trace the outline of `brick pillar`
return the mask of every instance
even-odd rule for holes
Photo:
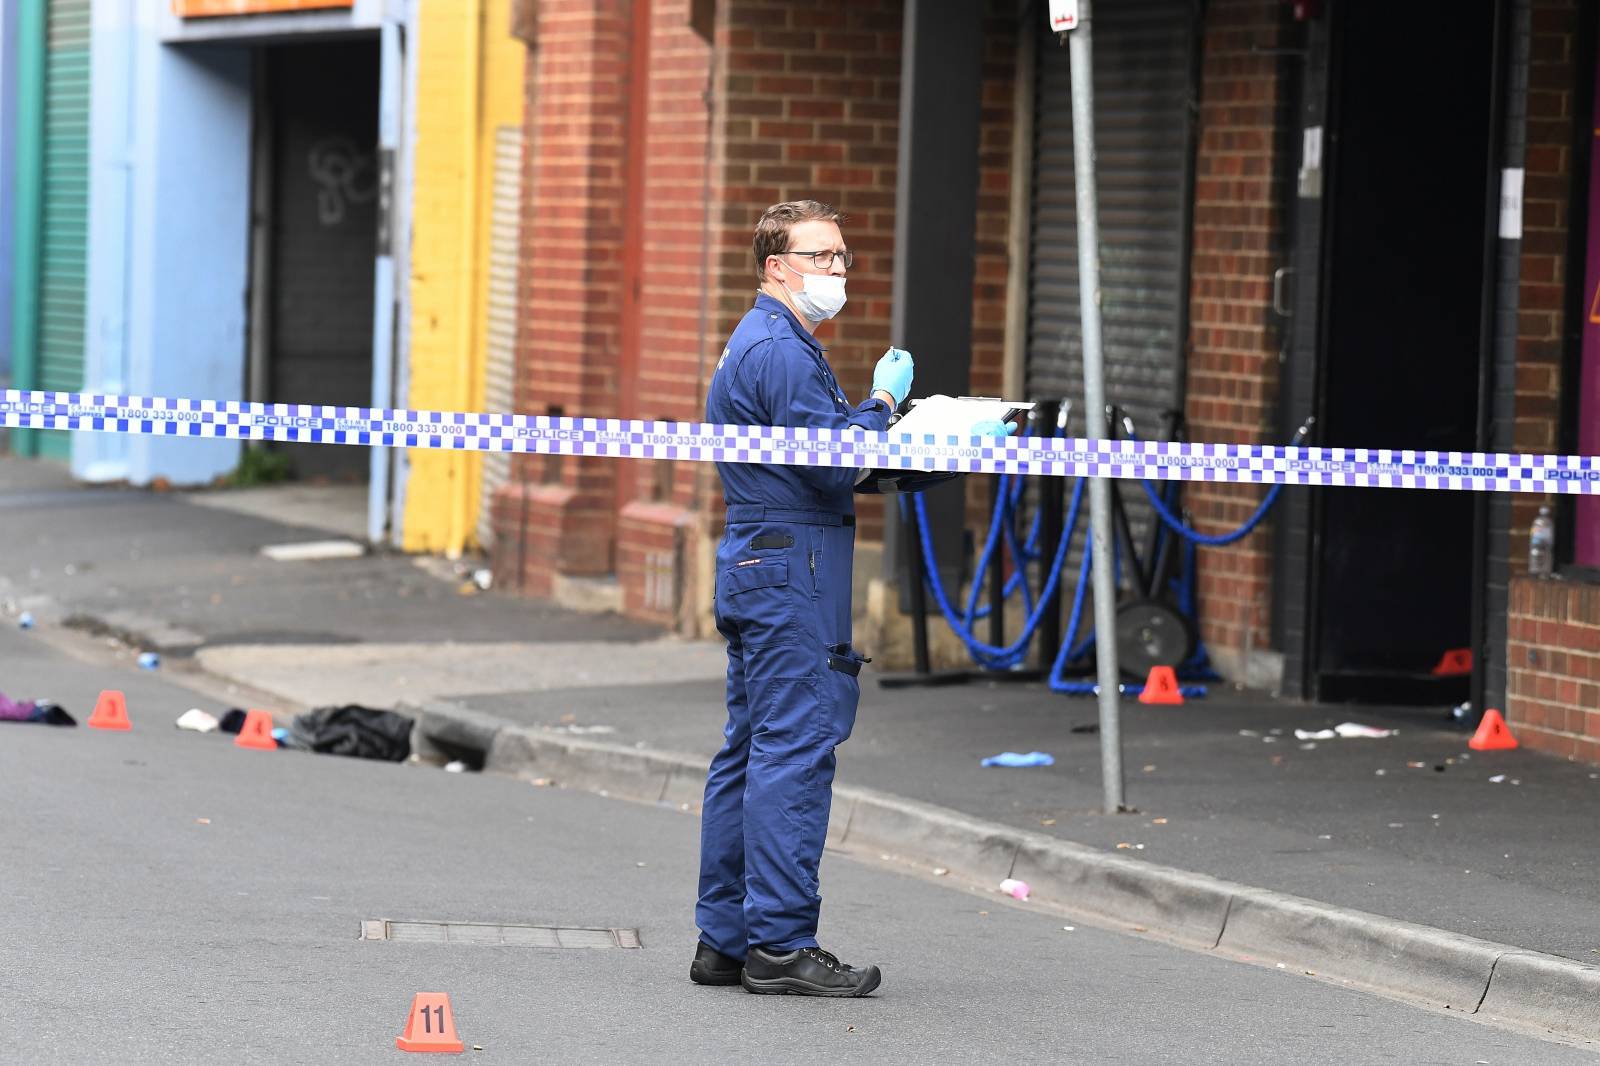
[[[712,191],[708,185],[707,152],[711,121],[706,96],[712,56],[709,43],[693,29],[690,0],[650,0],[648,72],[630,126],[637,232],[630,235],[637,253],[633,267],[637,280],[626,362],[636,369],[631,417],[698,422],[704,415],[704,386],[724,336],[716,334],[708,287],[707,212]],[[693,632],[710,628],[706,578],[696,566],[703,552],[709,514],[721,495],[709,489],[717,475],[706,463],[631,461],[621,472],[616,560],[624,614]]]
[[[1528,70],[1529,87],[1522,240],[1520,247],[1514,415],[1511,445],[1516,452],[1551,453],[1558,451],[1561,375],[1567,340],[1564,334],[1567,279],[1580,288],[1584,284],[1582,262],[1569,274],[1567,261],[1570,190],[1573,176],[1577,94],[1592,91],[1576,85],[1578,10],[1573,0],[1541,0],[1532,5],[1533,18]],[[1509,559],[1512,573],[1525,572],[1530,526],[1545,498],[1520,492],[1512,497]]]
[[[1591,45],[1579,40],[1580,15],[1575,0],[1535,0],[1531,5],[1523,224],[1519,269],[1511,449],[1517,452],[1552,453],[1560,450],[1563,360],[1568,354],[1567,286],[1584,286],[1584,262],[1567,262],[1576,141],[1584,134],[1576,119],[1591,86],[1579,84],[1580,50]],[[1545,496],[1521,492],[1510,496],[1508,569],[1511,577],[1508,619],[1506,716],[1518,738],[1530,747],[1600,763],[1600,686],[1600,590],[1582,583],[1540,580],[1526,577],[1530,527]],[[1583,313],[1588,311],[1586,294],[1578,301]]]
[[[543,0],[537,6],[527,72],[526,147],[515,396],[519,413],[617,416],[622,297],[621,268],[624,241],[625,123],[627,109],[631,3],[626,0]],[[503,583],[535,595],[549,595],[556,575],[593,576],[612,572],[615,535],[615,479],[620,475],[617,460],[534,456],[521,458],[494,500],[495,568]]]
[[[1271,306],[1271,276],[1284,262],[1285,226],[1275,175],[1280,172],[1278,124],[1286,121],[1278,60],[1269,51],[1282,44],[1284,4],[1279,0],[1213,0],[1205,17],[1194,206],[1190,344],[1186,414],[1194,441],[1239,444],[1263,442],[1274,421],[1280,337]],[[1203,638],[1225,672],[1244,677],[1243,649],[1268,647],[1270,635],[1271,541],[1268,521],[1253,535],[1226,549],[1200,549],[1199,606]],[[1262,488],[1194,482],[1186,486],[1185,499],[1201,532],[1216,533],[1238,527],[1262,500]]]

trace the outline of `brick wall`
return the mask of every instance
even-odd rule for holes
[[[1576,584],[1524,576],[1513,579],[1511,593],[1507,717],[1518,740],[1531,747],[1600,764],[1600,585]]]
[[[707,98],[712,60],[711,46],[690,28],[690,0],[655,0],[650,4],[646,121],[633,124],[642,166],[635,192],[642,198],[630,236],[640,249],[636,278],[629,281],[638,293],[637,332],[627,340],[629,365],[638,368],[629,417],[695,421],[703,416],[705,381],[713,364],[708,355],[722,343],[711,334],[711,306],[702,302],[708,280],[705,225],[710,188],[707,155],[711,116]],[[680,621],[684,586],[695,577],[692,548],[705,529],[707,509],[717,500],[715,468],[707,464],[659,462],[623,463],[616,562],[625,611],[632,616],[669,624]]]
[[[847,214],[844,236],[856,253],[846,312],[818,333],[849,396],[864,399],[874,363],[889,343],[901,49],[902,0],[723,0],[715,29],[716,53],[690,29],[691,0],[651,0],[645,123],[628,121],[626,28],[604,12],[580,17],[573,3],[541,3],[528,73],[528,168],[523,243],[533,234],[546,256],[525,255],[519,346],[518,410],[610,414],[609,395],[637,396],[624,417],[697,419],[722,342],[750,306],[757,286],[750,250],[752,227],[763,208],[782,200],[815,197]],[[517,557],[525,561],[520,588],[546,595],[552,559],[566,573],[616,572],[629,615],[701,629],[703,620],[685,617],[709,578],[696,564],[720,529],[720,483],[711,465],[632,462],[586,469],[535,458],[522,463],[495,503],[496,527],[511,534],[496,557],[497,570],[515,579]],[[1016,16],[1013,3],[992,0],[985,50],[972,387],[998,392],[1003,359]],[[882,538],[881,501],[863,497],[858,535],[863,542]],[[643,167],[630,212],[624,140],[642,154]],[[637,305],[628,305],[634,279],[622,248],[638,241]],[[617,57],[606,63],[594,53],[609,40]],[[670,586],[686,592],[676,607],[662,598]],[[619,368],[637,369],[629,388],[616,379]],[[599,87],[584,82],[598,73],[611,82]],[[706,182],[707,132],[712,166]]]
[[[722,108],[715,137],[717,204],[712,236],[715,268],[714,307],[718,345],[749,306],[757,288],[750,248],[753,226],[763,208],[786,199],[813,198],[829,202],[848,216],[843,235],[857,256],[848,281],[849,307],[817,333],[849,398],[864,399],[876,360],[889,344],[902,10],[901,0],[830,0],[823,4],[793,0],[726,0],[716,34],[725,59],[716,88]],[[882,536],[880,502],[864,499],[857,535],[866,540]]]
[[[1575,349],[1577,323],[1568,318],[1569,282],[1582,287],[1580,262],[1570,274],[1567,257],[1576,141],[1588,132],[1576,126],[1583,88],[1577,87],[1579,15],[1573,0],[1537,0],[1532,4],[1528,76],[1526,169],[1519,283],[1512,448],[1525,452],[1554,452],[1560,449],[1562,364]],[[1512,575],[1508,621],[1506,715],[1517,737],[1528,746],[1600,763],[1600,586],[1573,581],[1531,579],[1525,575],[1529,529],[1543,498],[1526,493],[1512,496],[1508,564]]]
[[[1515,451],[1547,453],[1558,451],[1561,369],[1565,351],[1568,222],[1575,138],[1575,55],[1578,14],[1573,0],[1539,0],[1533,4],[1529,65],[1526,167],[1521,250],[1512,447]],[[1513,574],[1525,572],[1529,529],[1543,498],[1529,494],[1516,494],[1511,507],[1510,563]]]
[[[602,417],[616,414],[621,341],[622,267],[630,4],[623,0],[544,0],[538,5],[525,126],[528,157],[519,272],[519,320],[515,401],[518,412],[544,414],[553,410]],[[553,574],[602,575],[613,571],[617,463],[607,459],[520,457],[494,503],[497,571],[515,586],[535,594],[549,594]]]
[[[1262,52],[1282,45],[1284,6],[1279,0],[1214,0],[1207,8],[1204,28],[1194,203],[1190,344],[1186,409],[1192,440],[1223,443],[1264,442],[1274,422],[1280,339],[1271,304],[1271,276],[1284,262],[1284,221],[1274,177],[1280,171],[1278,130],[1287,86],[1281,84],[1279,60]],[[1225,549],[1202,549],[1198,566],[1202,638],[1216,652],[1268,645],[1270,577],[1270,521],[1249,538]],[[1261,502],[1260,488],[1191,483],[1184,496],[1200,531],[1214,533],[1238,527]]]

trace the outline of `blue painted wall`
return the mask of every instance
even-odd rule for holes
[[[86,389],[94,391],[216,399],[241,399],[245,374],[251,107],[251,54],[247,46],[171,47],[160,43],[163,6],[132,0],[105,0],[94,6],[91,195]],[[239,443],[79,433],[73,449],[74,474],[88,480],[124,480],[143,485],[161,477],[177,485],[206,483],[238,464]]]

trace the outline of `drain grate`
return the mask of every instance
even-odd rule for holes
[[[587,949],[610,948],[635,949],[642,947],[636,928],[597,928],[541,926],[467,922],[431,921],[418,922],[377,919],[361,921],[361,939],[413,943],[451,943],[479,945],[566,949]]]

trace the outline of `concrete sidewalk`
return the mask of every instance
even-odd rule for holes
[[[1093,701],[1058,697],[1033,684],[878,690],[868,669],[855,735],[840,751],[840,792],[830,836],[835,846],[872,850],[988,886],[1013,873],[1033,881],[1040,898],[1202,949],[1283,961],[1397,995],[1596,1039],[1600,1036],[1600,950],[1600,867],[1591,844],[1600,809],[1600,771],[1529,752],[1468,754],[1464,734],[1444,727],[1444,713],[1297,705],[1224,693],[1174,709],[1123,705],[1127,797],[1138,813],[1102,815],[1098,745]],[[19,546],[0,561],[0,600],[36,610],[43,623],[107,629],[143,646],[164,633],[170,668],[199,668],[280,700],[279,711],[350,700],[382,705],[406,701],[420,717],[419,741],[511,773],[624,798],[694,807],[723,723],[720,650],[714,645],[659,641],[659,633],[611,616],[584,616],[494,593],[473,596],[399,555],[284,564],[260,557],[262,544],[326,538],[326,531],[260,516],[188,503],[182,496],[50,485],[0,466],[0,510]],[[1297,741],[1295,729],[1317,730],[1348,720],[1399,728],[1399,736],[1378,740]],[[981,758],[1002,751],[1050,751],[1058,762],[1049,769],[981,769]]]

